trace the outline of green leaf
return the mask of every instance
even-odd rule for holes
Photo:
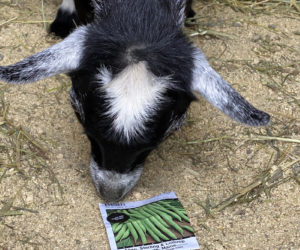
[[[118,248],[127,247],[133,246],[133,243],[131,239],[130,238],[130,237],[127,238],[119,242],[117,245]]]

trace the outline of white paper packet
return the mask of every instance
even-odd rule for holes
[[[199,245],[187,216],[185,210],[174,192],[164,193],[149,199],[135,202],[129,202],[113,204],[103,204],[99,203],[100,210],[108,236],[110,246],[112,250],[123,249],[137,250],[144,249],[153,249],[157,250],[162,249],[174,250],[179,249],[200,249]]]

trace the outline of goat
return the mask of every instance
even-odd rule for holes
[[[54,21],[50,26],[50,32],[54,33],[57,36],[64,38],[72,32],[77,26],[82,24],[85,25],[93,21],[95,12],[94,13],[94,8],[92,0],[63,0],[63,1],[57,13],[56,17]],[[185,17],[192,17],[196,14],[192,9],[192,0],[186,0],[185,13]]]
[[[74,30],[62,41],[55,45],[12,65],[0,67],[0,80],[10,83],[28,83],[66,72],[72,80],[70,96],[72,106],[91,144],[90,172],[95,187],[101,198],[110,201],[119,201],[134,187],[142,172],[145,160],[151,151],[170,134],[181,126],[185,118],[188,107],[196,98],[193,92],[199,93],[217,108],[235,120],[250,126],[260,126],[268,124],[270,117],[267,113],[257,110],[238,93],[217,73],[210,66],[202,52],[183,34],[186,0],[92,0],[93,18]],[[71,0],[64,0],[64,3],[71,3]]]

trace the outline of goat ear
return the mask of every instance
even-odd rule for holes
[[[255,108],[249,103],[237,92],[217,73],[213,70],[205,58],[203,54],[199,49],[194,49],[194,68],[193,75],[192,90],[198,93],[208,100],[212,104],[233,119],[244,124],[252,126],[260,126],[268,124],[271,117],[266,113]]]
[[[86,28],[84,27],[80,27],[59,43],[36,54],[28,57],[23,60],[12,65],[4,66],[0,66],[0,80],[9,83],[26,83],[35,81],[39,80],[61,73],[65,73],[70,72],[76,69],[79,65],[83,49],[84,49],[84,44]]]

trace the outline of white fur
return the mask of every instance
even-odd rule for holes
[[[101,83],[105,85],[109,83],[112,79],[112,73],[104,66],[99,69],[99,73],[96,76],[97,79],[101,81]]]
[[[62,9],[65,11],[69,11],[67,12],[72,13],[76,11],[74,0],[63,0],[63,1],[60,7]]]
[[[213,105],[223,111],[223,106],[230,101],[229,99],[228,92],[232,92],[233,90],[221,77],[220,75],[216,73],[214,69],[210,66],[202,52],[199,49],[195,48],[194,53],[194,65],[192,85],[192,90],[199,93],[201,95],[206,99]]]
[[[184,1],[183,3],[183,0],[176,0],[176,4],[180,7],[180,11],[178,17],[177,24],[183,28],[184,28],[184,22],[186,17],[185,14],[185,10],[186,4],[185,0]]]
[[[86,27],[80,27],[77,29],[61,42],[54,45],[13,65],[5,66],[0,66],[0,79],[6,82],[15,83],[24,83],[31,82],[43,79],[58,74],[63,73],[67,73],[76,69],[79,65],[82,57],[82,53],[84,50],[84,45],[86,34]],[[10,70],[10,74],[1,74],[1,70],[5,72],[6,69]]]
[[[263,112],[256,109],[249,103],[235,90],[217,73],[210,67],[207,61],[204,56],[200,50],[195,48],[193,58],[194,56],[194,65],[193,74],[192,89],[200,94],[216,107],[223,112],[233,119],[244,124],[252,126],[260,126],[268,124],[269,120],[269,115]]]
[[[60,43],[54,45],[48,49],[45,52],[48,50],[51,52],[51,57],[49,57],[49,60],[41,60],[36,66],[42,68],[47,68],[55,74],[61,73],[65,73],[71,71],[75,69],[79,66],[80,61],[82,57],[82,53],[84,50],[84,45],[86,34],[86,27],[79,27],[72,33]]]
[[[137,137],[142,136],[145,129],[145,123],[150,120],[156,112],[158,106],[162,100],[162,94],[165,92],[168,85],[168,78],[159,78],[155,76],[150,72],[148,70],[145,62],[140,62],[128,66],[108,83],[102,87],[106,93],[107,97],[108,97],[109,107],[106,115],[114,118],[113,125],[113,130],[123,137],[128,142]]]

